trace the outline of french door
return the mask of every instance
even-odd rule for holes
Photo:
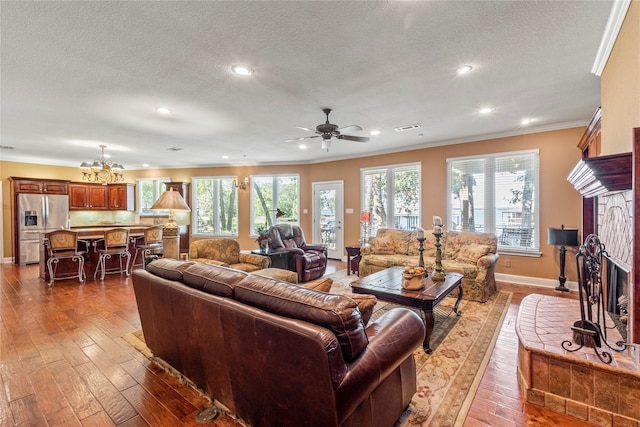
[[[343,225],[344,221],[343,196],[343,181],[331,181],[329,182],[323,182],[313,183],[313,241],[325,244],[328,250],[328,257],[334,259],[342,259],[344,250],[344,232]]]

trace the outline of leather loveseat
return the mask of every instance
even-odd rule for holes
[[[409,403],[416,390],[416,370],[413,351],[421,345],[425,332],[422,320],[413,312],[404,308],[391,309],[366,327],[355,302],[348,297],[326,293],[223,267],[208,264],[162,259],[150,263],[145,270],[134,270],[133,283],[145,341],[155,356],[160,357],[244,421],[254,426],[368,426],[392,426]]]
[[[462,281],[463,295],[464,299],[482,302],[486,302],[489,296],[496,292],[495,271],[496,262],[499,258],[497,251],[497,239],[495,235],[490,233],[446,231],[441,238],[442,264],[445,272],[455,272],[463,275]],[[393,266],[419,265],[419,243],[416,238],[416,232],[394,229],[379,229],[376,236],[370,239],[370,245],[361,249],[361,260],[359,266],[359,275],[362,277]],[[435,260],[436,240],[431,230],[426,230],[423,256],[425,268],[431,273]]]

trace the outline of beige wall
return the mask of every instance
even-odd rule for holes
[[[601,146],[603,155],[620,153],[632,151],[632,129],[640,126],[640,0],[634,0],[631,4],[601,77],[601,93],[602,121]]]
[[[426,220],[435,215],[446,217],[446,158],[534,149],[540,149],[541,243],[542,257],[537,258],[501,255],[497,271],[508,274],[555,279],[559,273],[557,250],[546,245],[546,228],[563,225],[570,227],[580,227],[580,196],[565,179],[579,159],[577,144],[583,132],[583,127],[565,130],[518,136],[355,159],[306,165],[203,168],[125,171],[125,181],[134,183],[139,178],[168,177],[172,180],[190,182],[193,176],[206,176],[219,175],[238,176],[240,180],[254,174],[297,173],[301,179],[301,194],[300,211],[307,209],[310,214],[301,214],[301,224],[311,240],[312,182],[343,180],[345,190],[345,208],[353,208],[354,215],[345,215],[345,244],[357,242],[359,238],[360,168],[417,162],[422,163],[422,217]],[[0,162],[0,177],[3,183],[3,204],[5,241],[4,245],[5,257],[11,256],[11,213],[9,176],[16,176],[57,179],[80,180],[79,169],[6,162]],[[250,190],[239,190],[239,240],[242,248],[254,248],[257,244],[249,237],[250,211]],[[569,280],[575,280],[575,267],[568,261],[567,276]],[[512,263],[510,268],[505,267],[507,259]],[[424,228],[429,228],[427,223],[423,222]]]

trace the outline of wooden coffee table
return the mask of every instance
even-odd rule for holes
[[[431,354],[430,340],[433,332],[434,324],[433,309],[455,289],[460,289],[453,311],[459,317],[462,313],[457,309],[463,297],[463,290],[461,286],[462,275],[458,273],[447,273],[444,282],[433,282],[430,275],[424,279],[424,288],[417,290],[406,290],[401,286],[404,267],[399,266],[389,268],[372,274],[354,282],[351,285],[354,293],[367,294],[372,294],[380,300],[420,309],[422,313],[426,331],[423,347],[426,353]]]

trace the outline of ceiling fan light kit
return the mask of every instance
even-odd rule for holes
[[[336,125],[329,122],[329,115],[332,110],[328,108],[323,109],[323,111],[326,116],[326,122],[316,126],[315,131],[305,127],[297,126],[296,128],[307,131],[315,132],[317,134],[312,136],[289,139],[285,141],[287,142],[302,141],[300,140],[322,137],[321,149],[328,151],[331,145],[331,139],[333,138],[359,142],[368,142],[371,138],[344,134],[341,132],[354,132],[361,131],[362,127],[355,125],[351,125],[340,128]]]

